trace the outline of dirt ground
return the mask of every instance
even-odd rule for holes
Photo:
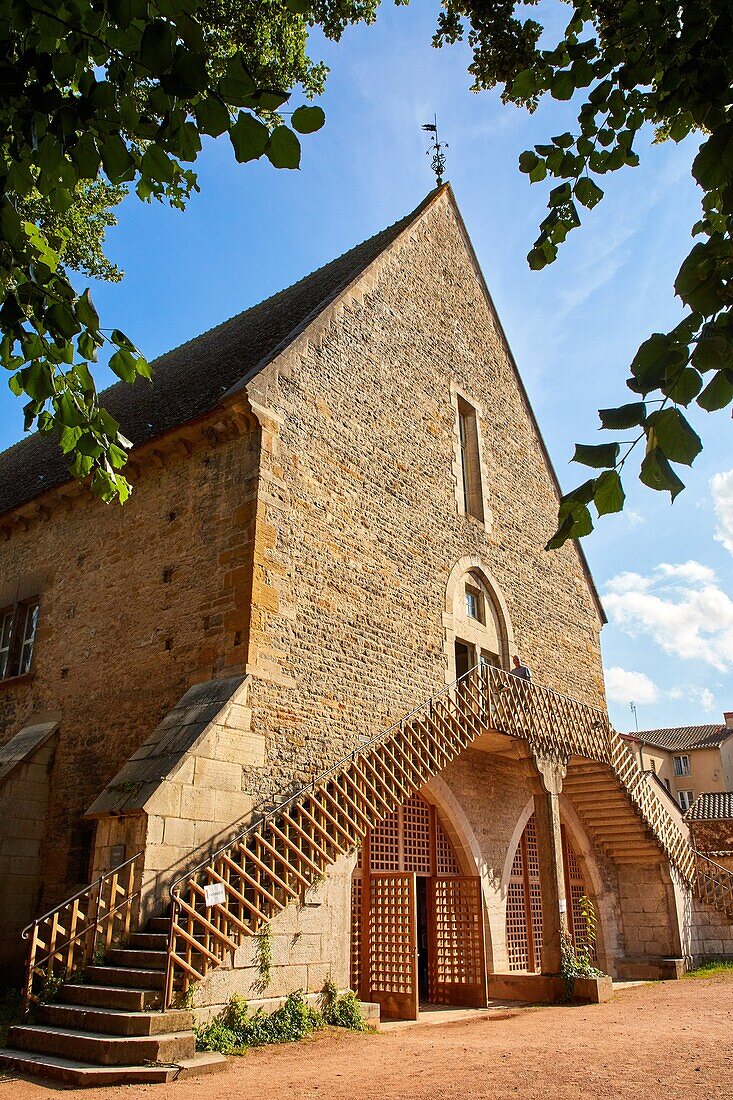
[[[524,1011],[508,1020],[475,1019],[443,1025],[423,1025],[371,1035],[336,1032],[321,1033],[308,1042],[286,1046],[261,1048],[233,1060],[224,1073],[157,1086],[132,1086],[90,1090],[64,1090],[65,1096],[88,1100],[137,1100],[147,1093],[146,1100],[291,1100],[465,1100],[469,1097],[522,1100],[551,1097],[572,1100],[589,1097],[636,1100],[701,1100],[733,1097],[733,973],[706,978],[642,986],[618,992],[611,1003],[598,1006],[555,1006]],[[59,1091],[45,1084],[15,1079],[0,1079],[0,1100],[44,1100]]]

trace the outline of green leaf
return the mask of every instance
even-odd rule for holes
[[[722,369],[726,364],[726,360],[730,358],[730,349],[728,341],[722,335],[712,335],[699,340],[692,355],[692,362],[698,370],[703,372]]]
[[[46,363],[34,362],[29,365],[22,373],[24,391],[35,401],[44,402],[56,393],[52,370]]]
[[[586,445],[576,444],[575,451],[572,461],[594,468],[614,467],[618,458],[620,448],[618,443],[609,443],[598,445]]]
[[[551,94],[553,98],[563,101],[572,99],[575,89],[575,85],[573,77],[570,72],[564,71],[556,73],[552,80],[551,89]]]
[[[673,501],[684,488],[684,484],[675,473],[666,457],[659,447],[653,447],[647,454],[642,463],[640,473],[640,480],[649,487],[658,491],[669,491]]]
[[[709,412],[716,411],[725,407],[733,400],[733,371],[729,369],[723,369],[716,373],[697,399],[697,405]]]
[[[122,381],[130,383],[134,381],[137,375],[135,357],[127,348],[121,348],[112,355],[109,361],[109,367]]]
[[[646,428],[648,439],[653,446],[655,442],[669,460],[687,465],[691,464],[703,448],[699,437],[679,410],[675,408],[667,408],[651,414],[647,419]]]
[[[687,349],[674,343],[668,335],[655,333],[641,345],[630,367],[631,373],[638,383],[638,387],[633,387],[644,394],[660,387],[667,377],[684,366],[687,358]]]
[[[243,106],[247,104],[249,98],[256,90],[255,83],[244,65],[242,57],[238,52],[228,60],[225,73],[219,83],[219,93],[224,101],[235,106]]]
[[[113,134],[103,143],[100,150],[103,168],[112,183],[126,182],[134,178],[134,161],[125,143],[119,135]]]
[[[644,402],[635,402],[614,408],[599,410],[599,417],[601,421],[601,428],[609,430],[625,430],[643,424],[646,414],[646,406]]]
[[[663,385],[662,392],[677,404],[687,406],[695,398],[702,388],[703,383],[699,372],[692,367],[685,367],[672,383]]]
[[[574,193],[579,202],[587,208],[592,209],[601,199],[604,193],[601,188],[596,185],[594,181],[587,177],[581,177],[574,186]]]
[[[301,106],[294,111],[291,118],[291,124],[294,130],[304,135],[316,132],[322,128],[325,122],[325,115],[322,109],[318,106]]]
[[[142,37],[140,49],[140,59],[143,65],[157,75],[167,72],[172,65],[174,41],[172,25],[164,20],[158,19],[147,23]]]
[[[225,103],[214,95],[210,95],[193,106],[198,128],[203,133],[216,138],[227,130],[231,123],[231,116]]]
[[[285,0],[285,7],[290,11],[296,14],[303,15],[309,14],[311,8],[311,4],[310,0]]]
[[[536,94],[538,90],[537,82],[534,72],[530,69],[526,69],[519,73],[514,79],[511,89],[511,95],[522,99],[526,99],[530,98]]]
[[[271,135],[266,151],[269,160],[275,168],[294,169],[299,168],[301,149],[297,136],[287,126],[281,125],[276,128]]]
[[[558,529],[546,545],[545,550],[559,549],[567,541],[587,536],[593,529],[593,521],[587,505],[580,503],[568,513],[559,525]]]
[[[595,480],[594,501],[599,517],[605,514],[616,513],[622,511],[625,499],[625,495],[618,472],[614,469],[605,471]]]
[[[141,162],[141,172],[149,179],[162,183],[171,183],[175,175],[175,164],[158,145],[152,144],[146,149]]]
[[[264,154],[269,138],[269,133],[267,127],[252,115],[241,110],[236,122],[229,131],[236,158],[239,163],[245,163],[258,158]]]
[[[76,302],[76,315],[78,320],[88,329],[98,330],[99,326],[99,316],[92,302],[89,290],[87,288]]]

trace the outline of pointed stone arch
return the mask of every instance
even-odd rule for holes
[[[510,655],[515,649],[513,630],[507,602],[498,583],[482,559],[476,556],[464,556],[456,562],[451,571],[446,587],[445,607],[443,612],[444,646],[447,662],[447,683],[457,679],[455,640],[464,639],[474,646],[477,656],[481,650],[496,654],[502,667],[508,667]],[[468,617],[463,603],[467,584],[480,593],[484,610],[484,623]]]

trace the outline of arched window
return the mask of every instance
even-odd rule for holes
[[[458,678],[481,661],[505,668],[508,660],[506,632],[502,616],[492,589],[480,569],[474,568],[466,571],[455,586],[452,609],[454,642],[455,674]]]

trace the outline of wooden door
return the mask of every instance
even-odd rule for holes
[[[382,1018],[387,1019],[417,1020],[418,1009],[417,930],[416,875],[408,872],[373,872],[370,877],[369,941],[369,999],[379,1004]]]
[[[429,987],[431,1003],[473,1007],[485,1007],[487,1003],[487,986],[484,945],[483,908],[480,877],[475,876],[438,876],[428,880],[428,925],[431,937],[429,949]]]

